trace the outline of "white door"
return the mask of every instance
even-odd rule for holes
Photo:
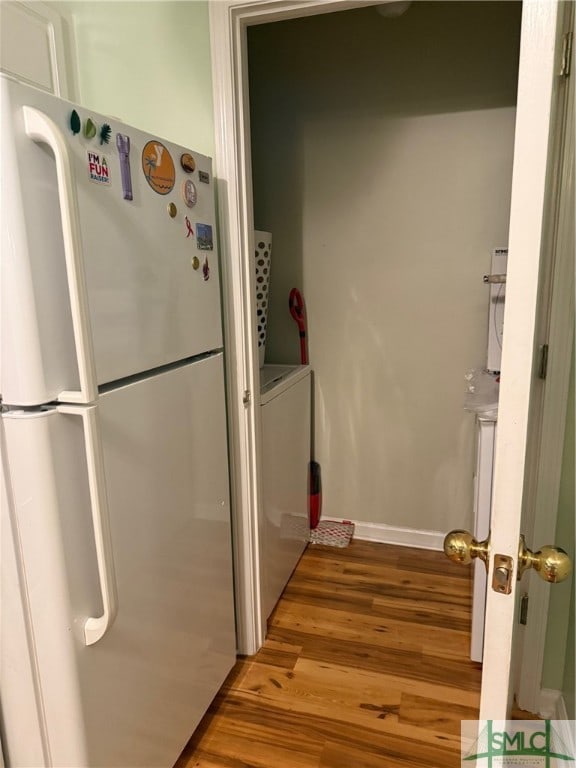
[[[2,343],[4,360],[0,381],[4,403],[32,405],[57,399],[66,402],[90,402],[96,396],[93,387],[222,347],[219,269],[214,217],[214,189],[210,158],[118,122],[1,76],[2,100],[2,194],[2,283],[11,286],[2,303]],[[101,135],[107,125],[108,144]],[[180,159],[190,154],[191,165]],[[79,122],[71,121],[75,110]]]
[[[513,644],[519,539],[521,531],[526,458],[530,409],[536,355],[535,338],[541,250],[545,235],[548,183],[550,172],[548,153],[551,123],[554,80],[560,76],[557,40],[558,5],[547,0],[524,3],[523,12],[511,212],[505,325],[494,475],[484,654],[480,719],[505,719],[509,712],[512,695]],[[501,557],[510,558],[509,592],[501,583],[506,571],[497,571],[494,582],[495,569],[502,563]]]

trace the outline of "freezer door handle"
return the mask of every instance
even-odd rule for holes
[[[76,403],[89,403],[96,399],[97,389],[88,304],[83,265],[81,232],[80,227],[77,198],[71,159],[65,139],[55,124],[47,115],[32,107],[24,106],[23,110],[25,130],[27,136],[37,143],[44,143],[51,148],[55,157],[67,278],[80,387],[78,391],[64,391],[58,394],[58,401]]]
[[[85,645],[92,645],[99,641],[113,624],[117,611],[117,594],[111,536],[107,498],[105,476],[96,406],[82,407],[67,405],[60,405],[56,408],[60,413],[81,416],[83,424],[93,528],[96,551],[99,581],[103,610],[102,616],[87,618],[84,627]]]

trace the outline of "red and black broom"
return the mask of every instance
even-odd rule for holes
[[[315,529],[318,525],[320,519],[322,504],[321,473],[320,464],[314,460],[314,415],[312,415],[311,438],[311,452],[312,456],[309,465],[308,489],[309,501],[309,514],[310,528]],[[302,295],[297,288],[292,288],[289,297],[289,307],[291,315],[297,324],[299,331],[301,364],[308,365],[308,356],[305,307]]]

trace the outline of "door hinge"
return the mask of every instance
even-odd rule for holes
[[[567,77],[571,75],[571,60],[573,32],[569,32],[564,35],[561,61],[560,76]]]
[[[519,621],[520,625],[527,625],[528,608],[529,598],[527,593],[524,593],[521,598],[520,602]]]
[[[249,405],[251,402],[251,391],[249,390],[244,390],[242,399],[245,406]]]
[[[538,370],[538,378],[545,380],[547,376],[548,357],[549,349],[549,344],[545,344],[540,347],[539,354],[540,356]]]

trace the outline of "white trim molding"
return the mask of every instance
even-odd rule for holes
[[[554,720],[559,721],[559,727],[556,729],[559,730],[562,741],[568,749],[568,755],[576,755],[576,740],[574,730],[574,721],[568,719],[565,703],[563,697],[561,696],[558,703]]]
[[[407,528],[387,525],[382,523],[375,523],[346,519],[354,524],[354,533],[353,538],[367,541],[428,550],[443,551],[443,542],[446,534],[442,532]],[[327,520],[341,523],[346,521],[343,519],[331,517]]]
[[[251,197],[250,176],[246,174],[246,161],[241,152],[242,147],[248,147],[249,131],[243,124],[243,95],[237,81],[237,57],[241,56],[239,41],[242,32],[232,21],[230,3],[209,3],[216,138],[214,174],[218,198],[219,220],[219,237],[222,267],[224,327],[225,339],[231,482],[231,500],[234,546],[235,594],[238,653],[252,655],[262,646],[265,630],[261,607],[260,576],[260,544],[258,520],[257,428],[253,394],[257,386],[256,372],[254,364],[255,342],[249,303],[252,292],[247,259],[242,257],[249,252],[248,212],[246,208],[246,197]]]
[[[535,711],[542,717],[546,719],[567,719],[558,716],[560,712],[566,713],[566,708],[563,699],[561,691],[552,689],[541,689],[539,692],[539,699]]]
[[[576,737],[574,731],[574,721],[569,718],[564,698],[561,691],[552,689],[541,689],[539,697],[538,713],[542,718],[558,721],[560,724],[559,729],[561,739],[568,749],[568,753],[572,755],[576,755]]]

